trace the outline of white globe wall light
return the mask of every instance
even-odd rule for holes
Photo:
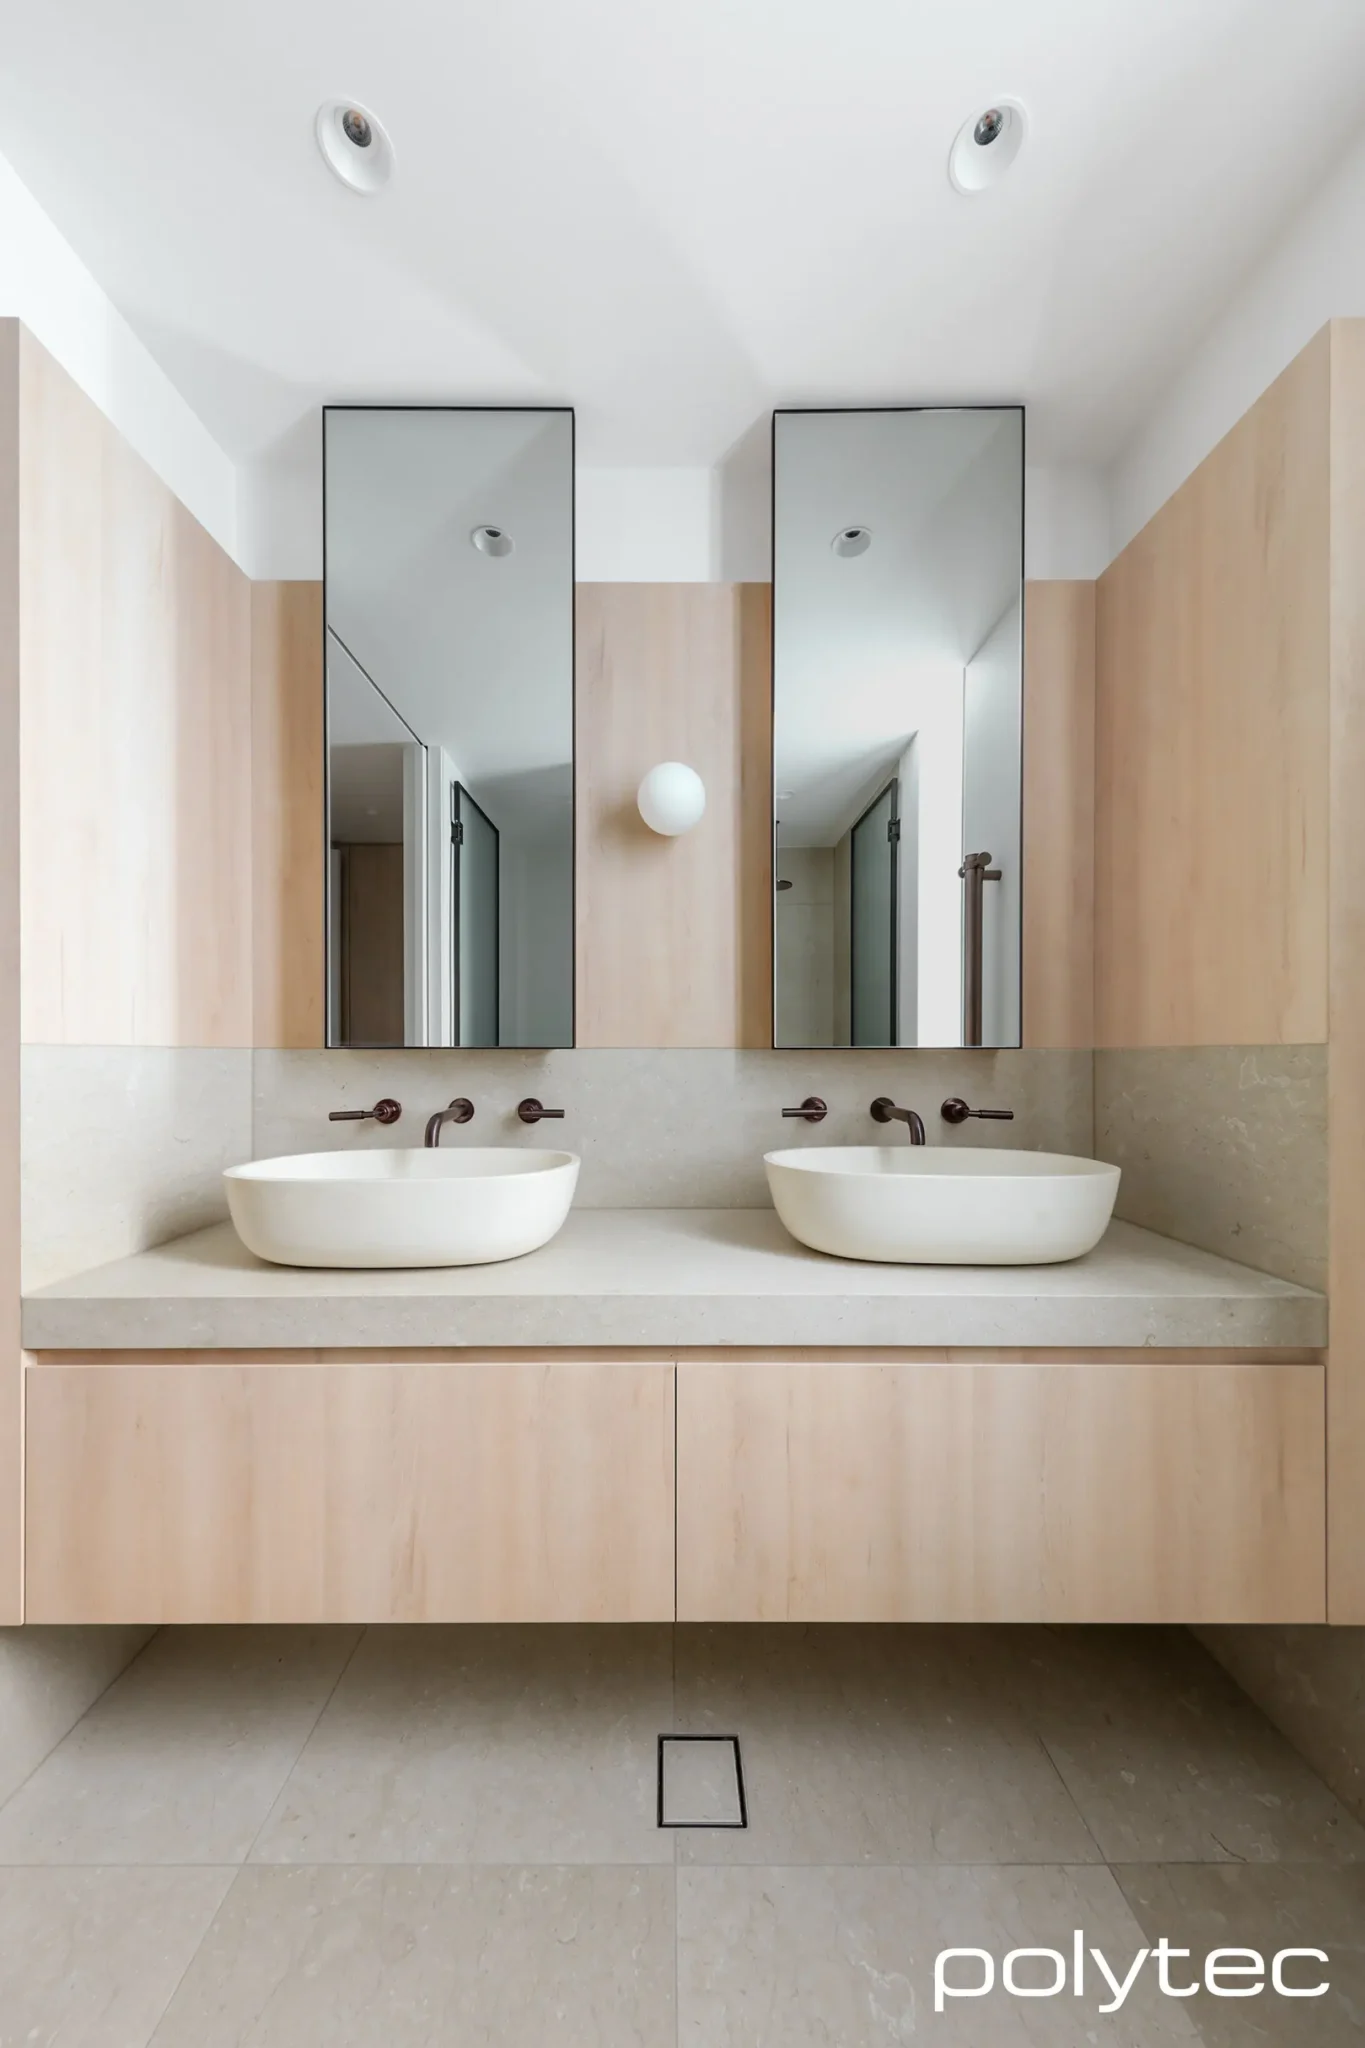
[[[706,809],[706,792],[702,780],[692,768],[680,762],[669,761],[652,768],[640,784],[637,799],[641,817],[651,830],[663,836],[680,836],[697,824]]]

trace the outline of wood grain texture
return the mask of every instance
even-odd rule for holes
[[[1028,1047],[1090,1048],[1094,1043],[1095,665],[1096,588],[1093,581],[1029,581],[1025,594],[1024,735],[1023,1044]]]
[[[634,1621],[671,1619],[673,1611],[673,1370],[669,1364],[541,1363],[250,1368],[52,1367],[28,1375],[27,1616],[46,1622]]]
[[[771,1044],[769,689],[770,595],[767,585],[671,584],[584,585],[577,590],[577,1041],[580,1046],[717,1047]],[[652,765],[677,758],[696,768],[707,788],[707,811],[699,825],[679,839],[663,839],[644,826],[635,803],[638,785]]]
[[[339,975],[341,1039],[347,1046],[387,1048],[404,1044],[404,846],[400,844],[357,844],[346,848],[341,867],[342,968]]]
[[[679,1620],[1057,1622],[1315,1621],[1323,1618],[1323,1378],[1319,1368],[1241,1363],[1152,1372],[1144,1367],[757,1364],[737,1359],[678,1367],[678,1612]]]
[[[1328,344],[1325,330],[1299,355],[1099,579],[1097,598],[1096,1043],[1102,1046],[1317,1043],[1327,1035],[1328,689]]]
[[[1193,1365],[1248,1362],[1248,1350],[1202,1347],[1196,1350],[1148,1346],[1104,1349],[941,1347],[783,1347],[779,1349],[745,1346],[742,1350],[670,1347],[643,1349],[557,1347],[552,1351],[511,1347],[489,1351],[424,1347],[378,1350],[355,1347],[274,1350],[270,1349],[35,1351],[26,1356],[30,1372],[77,1365],[96,1369],[134,1364],[187,1369],[226,1364],[268,1370],[283,1365],[373,1364],[391,1367],[426,1364],[509,1364],[584,1361],[596,1363],[718,1363],[740,1356],[747,1363],[813,1364],[1058,1365],[1096,1369],[1118,1365],[1138,1365],[1154,1371]],[[1323,1365],[1325,1353],[1316,1349],[1256,1347],[1254,1363]]]
[[[1328,1070],[1329,1293],[1331,1313],[1327,1382],[1329,1554],[1329,1621],[1365,1625],[1365,320],[1333,321],[1330,331],[1331,389],[1331,726],[1330,1012]]]
[[[22,888],[22,1029],[28,1043],[241,1047],[251,1043],[251,726],[248,581],[31,334],[20,331],[20,712]]]
[[[21,1239],[20,1166],[20,626],[19,408],[20,330],[16,320],[0,318],[0,1625],[22,1622],[23,1366],[20,1339]]]
[[[324,776],[321,582],[256,582],[251,587],[252,792],[253,848],[253,1044],[273,1048],[319,1048],[325,1043]]]

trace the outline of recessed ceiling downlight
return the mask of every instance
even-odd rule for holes
[[[512,552],[514,543],[506,530],[492,525],[484,525],[474,529],[471,534],[471,544],[482,554],[493,557],[504,557]]]
[[[849,526],[836,533],[831,543],[832,551],[841,558],[855,557],[863,554],[871,547],[872,537],[870,530],[861,526]]]
[[[948,164],[949,179],[959,193],[970,196],[980,192],[1000,181],[1015,161],[1026,137],[1027,121],[1023,107],[1014,100],[997,99],[964,122],[953,143]]]
[[[389,181],[394,165],[394,152],[389,137],[376,116],[355,100],[329,100],[319,109],[314,127],[320,152],[335,175],[351,189],[368,196],[378,191]]]

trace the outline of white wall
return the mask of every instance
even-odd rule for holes
[[[320,411],[298,424],[273,450],[241,465],[238,481],[238,511],[239,559],[247,574],[255,580],[320,581],[322,576],[322,420]]]
[[[766,581],[770,573],[770,465],[766,421],[718,468],[580,470],[577,489],[577,574],[580,581]],[[1101,472],[1083,467],[1028,466],[1025,490],[1025,574],[1035,578],[1093,578],[1110,560],[1108,506]]]
[[[1110,484],[1112,557],[1130,540],[1330,318],[1365,316],[1365,139],[1297,215],[1231,298],[1113,469]]]
[[[20,319],[223,548],[237,560],[237,471],[5,160],[0,157],[0,315]]]
[[[770,573],[770,466],[768,421],[765,415],[724,462],[715,467],[579,468],[576,479],[576,575],[583,582],[647,582],[766,581]],[[241,560],[252,577],[310,581],[322,576],[320,431],[314,422],[269,457],[241,471]],[[1026,574],[1035,578],[1092,578],[1110,559],[1108,506],[1102,472],[1084,466],[1029,466],[1025,475]]]
[[[575,478],[576,576],[579,582],[704,582],[722,579],[722,473],[706,467],[578,468]],[[248,573],[260,579],[315,580],[322,575],[321,432],[297,436],[266,459],[243,469],[241,492],[242,546]],[[745,550],[742,573],[767,579],[766,491],[751,492],[743,507],[739,547]],[[762,505],[762,535],[756,529],[756,509]]]
[[[1027,464],[1025,474],[1025,576],[1033,580],[1088,580],[1097,577],[1111,560],[1110,511],[1106,477],[1100,469],[1081,466],[1043,466]]]
[[[982,1034],[985,1045],[1011,1045],[1020,1040],[1022,646],[1020,605],[1015,601],[968,664],[964,679],[962,851],[990,851],[1001,878],[983,889]]]
[[[582,582],[704,582],[718,579],[716,492],[715,472],[704,467],[678,468],[602,469],[579,468],[576,478],[576,577]]]
[[[898,850],[897,898],[898,908],[897,1042],[907,1046],[919,1043],[920,748],[917,735],[904,750],[897,768],[899,787],[898,802],[901,833]]]
[[[960,1044],[962,1030],[961,924],[963,887],[958,872],[962,856],[962,796],[964,673],[947,670],[915,737],[918,756],[918,1029],[916,1043],[927,1048]]]
[[[836,922],[835,893],[835,848],[785,848],[780,859],[781,875],[793,886],[775,895],[775,1036],[778,1046],[823,1048],[835,1044]]]
[[[573,861],[565,858],[564,836],[553,830],[538,838],[505,833],[502,844],[501,894],[500,1022],[504,1046],[566,1046],[573,1037]]]

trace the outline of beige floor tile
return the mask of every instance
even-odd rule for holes
[[[249,1868],[242,1870],[153,2039],[159,2048],[476,2048],[674,2048],[674,1872],[647,1868]]]
[[[1040,1743],[1014,1711],[1006,1693],[971,1669],[952,1629],[769,1626],[679,1627],[676,1651],[676,1728],[739,1734],[750,1822],[746,1832],[701,1831],[678,1836],[677,1856],[682,1863],[1098,1863],[1100,1854]]]
[[[1189,2017],[1140,1978],[1120,2012],[1101,2015],[1101,1988],[1088,1980],[1084,1997],[1017,2000],[998,1987],[985,1997],[946,2002],[943,2014],[935,2012],[934,1961],[945,1947],[981,1947],[995,1958],[997,1981],[1007,1952],[1015,1947],[1048,1946],[1068,1957],[1076,1928],[1125,1971],[1144,1941],[1110,1873],[1101,1869],[979,1867],[926,1869],[690,1869],[678,1871],[678,1972],[679,2048],[886,2048],[923,2040],[938,2048],[1159,2048],[1196,2039]],[[1021,1963],[1018,1982],[1038,1984],[1047,1974],[1029,1976]],[[964,1962],[956,1982],[967,1983],[974,1965]]]
[[[1012,1640],[1014,1670],[1008,1681],[1056,1765],[1109,1862],[1346,1861],[1365,1858],[1365,1831],[1193,1637],[1178,1629],[1021,1630]]]
[[[232,1881],[233,1869],[33,1869],[0,1871],[0,2048],[144,2048]]]
[[[1287,1982],[1305,1987],[1326,1979],[1331,1989],[1321,1998],[1283,1999],[1269,1991],[1245,2000],[1219,1999],[1201,1992],[1189,2005],[1206,2048],[1250,2048],[1250,2044],[1267,2044],[1267,2048],[1357,2048],[1365,2038],[1365,1868],[1290,1865],[1122,1866],[1114,1873],[1148,1941],[1164,1937],[1192,1952],[1185,1976],[1171,1972],[1173,1983],[1198,1981],[1208,1950],[1217,1947],[1250,1947],[1268,1960],[1284,1947],[1325,1949],[1330,1961],[1321,1971],[1309,1962],[1286,1966]]]
[[[370,1630],[287,1783],[253,1853],[253,1861],[323,1863],[671,1863],[672,1837],[656,1829],[657,1739],[672,1717],[672,1643],[667,1627],[427,1628]]]
[[[0,1864],[227,1864],[243,1860],[359,1637],[356,1629],[206,1628],[163,1630],[0,1811]]]

